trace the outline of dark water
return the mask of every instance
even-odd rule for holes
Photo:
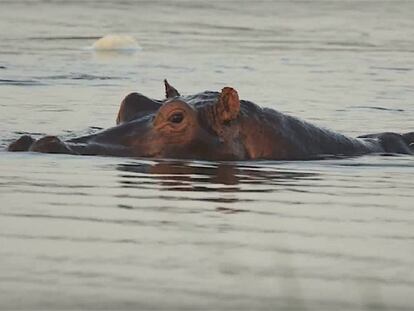
[[[399,132],[414,131],[414,2],[393,1],[225,2],[177,1],[143,2],[1,1],[0,13],[0,155],[0,309],[68,309],[195,310],[412,310],[414,283],[414,191],[414,158],[407,156],[388,157],[374,156],[321,161],[291,162],[249,162],[229,163],[71,156],[4,152],[4,147],[13,139],[24,133],[40,136],[48,133],[69,137],[113,126],[119,103],[128,92],[139,91],[152,97],[163,97],[162,79],[168,78],[184,95],[204,90],[218,90],[227,85],[235,87],[242,97],[350,135],[390,130]],[[97,39],[109,33],[127,33],[136,38],[143,50],[102,52],[89,49]]]

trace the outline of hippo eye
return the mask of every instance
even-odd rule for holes
[[[177,124],[182,122],[184,118],[184,116],[182,112],[177,112],[173,114],[168,118],[169,123],[170,122],[175,123]]]

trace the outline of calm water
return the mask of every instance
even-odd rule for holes
[[[39,136],[47,133],[70,137],[114,125],[119,102],[128,92],[138,91],[156,98],[163,96],[162,79],[166,78],[184,94],[207,90],[218,90],[227,85],[235,87],[243,98],[292,114],[350,135],[390,130],[403,132],[414,131],[414,2],[382,1],[289,2],[217,1],[140,2],[0,1],[0,298],[0,309],[38,309],[225,310],[411,310],[414,303],[414,158],[408,156],[390,157],[370,156],[339,160],[296,162],[250,162],[228,163],[95,157],[4,152],[4,146],[24,132]],[[143,50],[134,52],[97,52],[88,48],[99,38],[110,33],[130,34],[137,39]]]

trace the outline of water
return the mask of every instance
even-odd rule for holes
[[[136,91],[158,98],[163,96],[162,79],[167,78],[182,93],[189,94],[204,90],[218,90],[227,85],[235,87],[242,97],[350,135],[390,130],[400,132],[414,131],[414,2],[360,2],[336,1],[288,2],[201,1],[155,2],[1,1],[0,6],[0,147],[0,309],[157,309],[170,310],[197,309],[220,310],[411,310],[413,305],[414,273],[413,186],[414,158],[409,156],[388,157],[372,156],[335,160],[296,162],[249,162],[227,163],[75,156],[4,152],[4,146],[24,132],[38,137],[47,133],[70,137],[114,125],[120,100],[129,92]],[[143,50],[129,51],[94,51],[89,49],[97,39],[113,32],[135,37]]]

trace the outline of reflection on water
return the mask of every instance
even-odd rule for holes
[[[317,173],[312,173],[288,171],[275,169],[263,168],[251,164],[239,163],[209,163],[174,161],[161,161],[154,163],[133,163],[121,164],[116,168],[122,172],[128,172],[134,174],[122,174],[120,182],[121,186],[125,188],[143,188],[154,183],[159,183],[163,190],[195,191],[206,192],[210,191],[219,192],[271,192],[276,190],[275,186],[285,184],[294,184],[299,183],[301,179],[312,180],[317,180]],[[241,187],[241,184],[251,184],[264,186],[249,189],[248,187]]]
[[[253,203],[255,199],[236,196],[228,197],[223,196],[223,193],[269,193],[277,191],[276,186],[286,184],[294,185],[300,183],[301,179],[316,180],[316,173],[309,173],[290,171],[278,169],[264,169],[259,166],[248,165],[241,163],[227,163],[172,161],[164,160],[150,163],[140,162],[125,163],[117,165],[117,170],[128,173],[119,175],[121,188],[144,190],[159,187],[160,191],[166,191],[183,192],[182,195],[169,195],[162,192],[151,198],[163,200],[183,201],[202,202],[225,203],[249,202]],[[243,212],[248,210],[235,207],[218,206],[215,210],[225,213]],[[192,198],[184,193],[188,191],[197,192],[208,192],[212,194],[207,197],[196,196]],[[149,195],[141,195],[136,199],[149,198]],[[118,205],[122,208],[135,208],[128,205]]]

